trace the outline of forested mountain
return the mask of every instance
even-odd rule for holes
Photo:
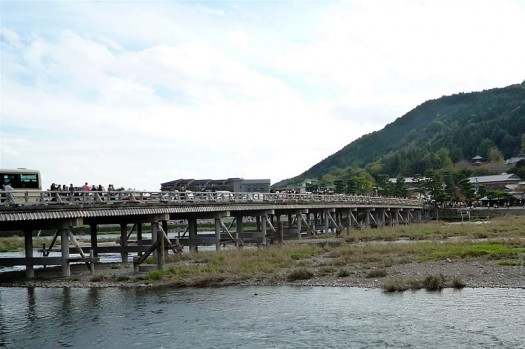
[[[379,173],[390,177],[422,175],[428,170],[439,170],[463,160],[469,161],[478,155],[489,161],[500,161],[516,155],[525,148],[525,81],[520,84],[480,92],[462,93],[425,102],[380,130],[363,136],[296,177],[281,183],[287,183],[303,179],[320,179],[329,174],[336,180],[343,175],[347,177],[364,170],[377,179]]]

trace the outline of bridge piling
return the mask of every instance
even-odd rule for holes
[[[24,240],[26,264],[26,277],[29,278],[34,278],[34,268],[33,264],[29,262],[33,257],[33,248],[32,229],[26,229],[24,232]]]
[[[262,245],[265,246],[267,245],[267,217],[265,216],[261,216],[261,227],[262,241]]]
[[[122,264],[127,265],[128,263],[128,254],[126,250],[127,244],[128,246],[127,231],[127,224],[125,223],[121,223],[120,226],[120,245],[122,248],[121,256],[121,260]]]
[[[88,225],[90,226],[90,238],[91,248],[93,252],[94,257],[98,257],[98,249],[97,230],[97,224],[92,223],[92,224]]]
[[[237,248],[242,248],[243,244],[243,216],[241,215],[237,215],[235,219],[236,219],[236,233],[235,238],[236,236],[236,241],[235,243]]]
[[[216,251],[220,251],[221,247],[221,220],[220,218],[216,218],[214,219],[215,225],[215,247]]]
[[[189,242],[189,249],[190,253],[193,252],[197,252],[197,244],[195,240],[196,240],[197,234],[197,222],[196,218],[189,218],[188,221]]]
[[[69,258],[69,243],[68,228],[61,227],[59,230],[60,234],[61,242],[61,247],[62,269],[62,276],[67,277],[69,277],[71,273],[70,269],[70,265],[68,260]]]

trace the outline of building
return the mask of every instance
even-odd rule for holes
[[[473,158],[472,159],[472,163],[476,165],[481,165],[483,162],[484,158],[478,155]]]
[[[233,183],[234,183],[234,192],[270,192],[270,183],[271,185],[270,179],[235,179]]]
[[[487,189],[498,190],[502,190],[506,189],[508,185],[517,185],[521,180],[521,178],[514,174],[503,173],[499,175],[492,175],[472,177],[469,178],[469,182],[475,187],[481,185],[485,186]]]
[[[512,157],[506,160],[505,163],[508,165],[514,165],[518,162],[522,160],[525,160],[525,154],[523,153],[522,153],[517,156]]]
[[[179,180],[174,180],[169,182],[163,183],[161,183],[161,191],[184,191],[189,190],[189,185],[195,180],[193,179],[177,179]]]
[[[254,179],[232,178],[222,179],[217,180],[211,179],[182,179],[174,180],[169,182],[161,183],[161,191],[184,191],[188,190],[192,191],[203,192],[229,191],[234,192],[270,192],[270,179]]]

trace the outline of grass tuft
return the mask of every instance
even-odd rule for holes
[[[305,268],[299,268],[292,270],[288,276],[288,281],[306,280],[310,279],[314,277],[314,273],[310,270]]]
[[[346,277],[350,276],[350,272],[346,269],[340,269],[337,274],[338,277],[343,278],[341,277]]]
[[[368,278],[372,278],[385,277],[387,276],[387,274],[386,270],[382,269],[374,269],[369,272],[366,277]]]
[[[96,276],[92,276],[90,280],[93,282],[100,282],[105,280],[107,278],[103,275],[94,275]]]
[[[457,289],[461,289],[467,286],[466,285],[463,281],[462,281],[460,277],[456,276],[455,275],[452,282],[453,288]]]
[[[518,266],[521,264],[517,261],[507,260],[503,261],[501,261],[497,263],[498,265],[503,266]]]
[[[445,277],[441,274],[437,275],[430,275],[425,278],[422,283],[423,287],[428,291],[438,291],[442,290],[445,286]]]
[[[390,292],[388,293],[397,292],[401,292],[406,291],[409,287],[404,283],[398,280],[390,280],[383,285],[383,288],[384,292]]]

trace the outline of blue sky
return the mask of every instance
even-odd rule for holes
[[[184,1],[0,1],[0,75],[0,166],[4,168],[23,167],[40,169],[45,185],[90,183],[156,191],[162,182],[180,178],[270,178],[273,182],[295,176],[365,134],[380,129],[425,101],[460,92],[478,91],[522,82],[525,78],[525,6],[523,1],[410,0],[312,1]]]

